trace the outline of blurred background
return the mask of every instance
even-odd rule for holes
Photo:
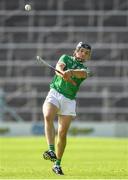
[[[109,1],[103,0],[31,0],[0,0],[0,136],[21,135],[39,135],[44,134],[43,127],[42,104],[46,96],[49,89],[49,84],[54,74],[50,69],[36,64],[36,56],[39,55],[46,59],[48,63],[55,65],[62,53],[72,55],[74,49],[79,41],[87,42],[92,45],[92,59],[85,64],[95,73],[95,76],[86,80],[82,85],[77,97],[77,116],[75,121],[73,122],[69,134],[74,135],[99,136],[122,137],[128,137],[128,0],[113,0]],[[31,4],[32,11],[25,11],[24,4]]]

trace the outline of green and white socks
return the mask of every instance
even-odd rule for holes
[[[49,150],[54,151],[55,151],[55,147],[52,143],[50,146],[49,144]]]
[[[55,152],[55,146],[52,144],[50,144],[49,147],[49,151],[51,151]],[[60,166],[61,162],[61,159],[57,159],[55,162],[55,166]]]
[[[55,166],[60,166],[61,162],[61,159],[57,159],[55,162]]]

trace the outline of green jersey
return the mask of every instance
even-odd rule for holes
[[[57,91],[62,94],[66,97],[70,99],[75,99],[77,93],[79,89],[80,85],[85,78],[80,78],[72,77],[72,78],[76,83],[78,85],[73,85],[72,83],[65,81],[64,80],[61,76],[57,75],[55,75],[50,85],[50,88],[54,88]],[[88,72],[89,70],[86,66],[82,65],[84,64],[80,62],[75,59],[75,57],[66,55],[62,55],[59,60],[59,62],[61,62],[65,64],[64,71],[66,70],[73,69],[83,69]]]

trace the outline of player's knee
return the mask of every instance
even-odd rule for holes
[[[42,111],[44,115],[47,111],[47,107],[45,102],[42,107]]]
[[[44,113],[44,120],[47,122],[51,122],[52,120],[51,114],[47,113]]]
[[[43,112],[44,120],[48,122],[51,121],[52,117],[51,113],[49,112],[47,108],[44,107],[42,108]]]

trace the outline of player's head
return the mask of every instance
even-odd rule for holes
[[[90,59],[91,55],[91,46],[89,44],[81,42],[80,41],[77,45],[73,55],[79,60],[81,61],[85,61]]]

